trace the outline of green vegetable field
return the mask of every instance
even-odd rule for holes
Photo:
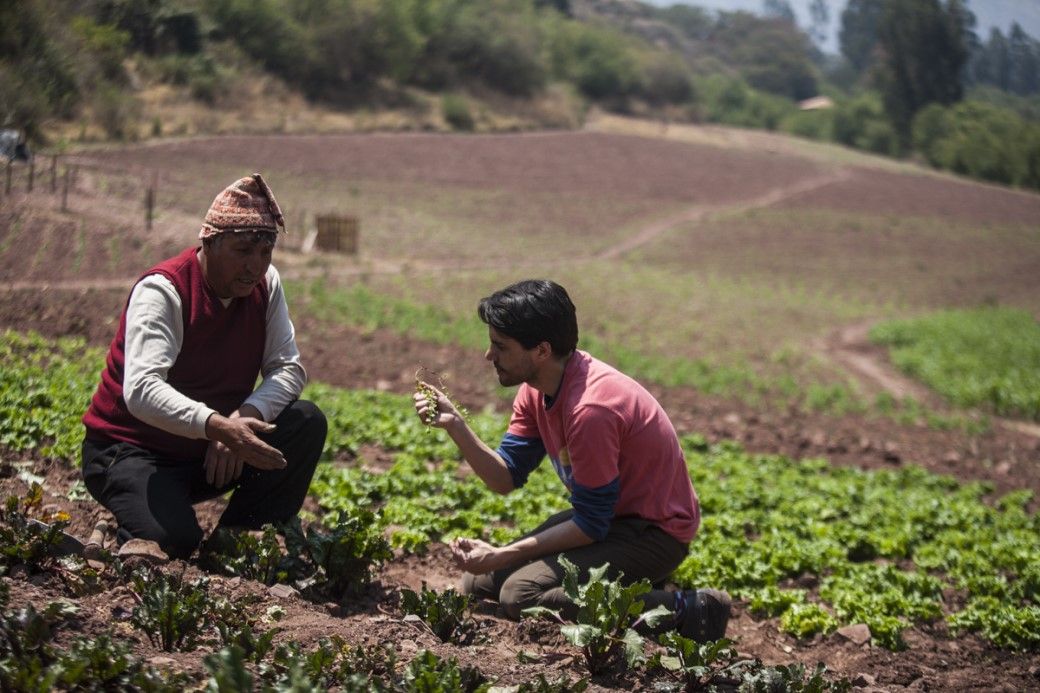
[[[866,623],[877,646],[897,651],[905,647],[903,631],[911,626],[950,635],[973,633],[1003,649],[1031,651],[1040,647],[1040,520],[1025,510],[1031,494],[1023,490],[992,499],[985,483],[962,484],[912,466],[874,472],[832,467],[824,459],[796,461],[780,456],[750,454],[735,443],[710,444],[700,435],[682,437],[690,473],[703,501],[704,523],[688,557],[672,578],[680,586],[714,585],[744,600],[756,618],[777,618],[781,630],[803,640],[853,623]],[[425,428],[411,410],[409,397],[311,384],[304,395],[324,406],[331,424],[325,459],[310,492],[320,508],[311,519],[357,516],[371,511],[371,521],[405,554],[426,552],[434,542],[457,536],[482,536],[495,542],[511,539],[567,503],[547,464],[534,474],[522,493],[503,497],[488,492],[474,475],[459,474],[459,463],[445,434]],[[72,339],[54,340],[7,331],[0,354],[0,423],[3,447],[14,452],[31,450],[74,466],[80,414],[94,387],[94,375],[101,368],[101,352]],[[499,415],[475,414],[471,421],[482,436],[495,440],[507,422]],[[373,445],[393,456],[386,471],[370,470],[358,453]]]

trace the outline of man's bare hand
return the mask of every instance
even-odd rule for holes
[[[257,418],[244,416],[234,417],[226,417],[213,413],[206,422],[206,434],[210,440],[223,444],[234,458],[262,470],[285,469],[286,461],[282,452],[261,440],[257,435],[274,431],[276,427]]]
[[[488,543],[479,539],[459,538],[450,543],[453,559],[457,567],[475,575],[488,573],[508,565],[509,559],[499,549]]]
[[[441,391],[425,382],[420,382],[418,391],[414,393],[413,399],[416,412],[422,421],[428,425],[444,428],[454,421],[463,419],[449,399]]]
[[[244,466],[244,461],[232,454],[229,448],[224,444],[218,441],[211,441],[207,449],[204,465],[207,483],[217,488],[221,488],[240,477]]]

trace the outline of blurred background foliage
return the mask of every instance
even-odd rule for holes
[[[244,85],[267,78],[316,105],[348,112],[398,108],[436,111],[445,130],[493,130],[496,123],[479,119],[487,104],[523,113],[525,102],[554,98],[569,117],[524,120],[522,127],[558,127],[580,122],[589,107],[672,122],[705,122],[782,131],[891,156],[917,156],[933,166],[1000,183],[1040,189],[1040,43],[1016,24],[980,38],[965,0],[849,0],[841,14],[840,55],[823,53],[819,31],[830,11],[827,0],[813,1],[813,27],[799,28],[787,0],[765,0],[762,13],[714,12],[686,4],[661,7],[625,0],[0,0],[0,126],[18,128],[35,144],[54,144],[57,123],[81,123],[82,140],[96,130],[103,138],[130,139],[163,133],[162,123],[145,115],[140,102],[148,86],[165,85],[213,109],[256,108]],[[822,108],[807,108],[804,100],[823,95],[829,100]]]

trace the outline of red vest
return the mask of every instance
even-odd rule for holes
[[[196,248],[192,247],[148,270],[138,280],[153,274],[160,274],[171,280],[182,302],[183,342],[176,360],[167,375],[167,382],[185,396],[200,401],[225,416],[235,410],[252,392],[261,368],[266,336],[266,317],[269,298],[266,280],[260,282],[248,297],[233,299],[226,308],[205,281]],[[83,419],[89,438],[128,442],[174,460],[201,460],[210,441],[177,436],[140,421],[128,411],[123,393],[126,321],[126,310],[124,306],[117,332],[110,346],[99,386]]]

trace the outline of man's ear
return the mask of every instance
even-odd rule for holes
[[[535,354],[536,358],[539,362],[543,362],[553,357],[553,352],[550,343],[546,341],[541,341],[535,348]]]

